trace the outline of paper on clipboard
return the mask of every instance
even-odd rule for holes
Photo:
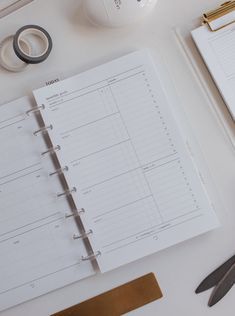
[[[203,24],[199,27],[195,27],[191,30],[191,34],[194,41],[221,95],[226,105],[233,120],[235,121],[235,46],[235,0],[231,1],[228,1],[211,11],[204,13],[202,18]]]
[[[235,120],[235,52],[235,24],[231,24],[223,28],[220,29],[215,32],[213,32],[205,25],[198,28],[192,31],[192,36],[213,78],[234,120]]]

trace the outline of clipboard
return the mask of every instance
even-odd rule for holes
[[[232,146],[232,149],[235,150],[235,122],[232,117],[222,96],[200,54],[191,36],[191,31],[197,28],[201,25],[207,26],[209,31],[212,33],[218,32],[227,27],[230,27],[235,21],[235,1],[233,0],[225,3],[211,11],[204,13],[200,19],[196,19],[192,21],[187,21],[183,24],[173,28],[174,37],[181,51],[182,56],[193,77],[195,78],[200,88],[201,93],[204,97],[203,103],[208,107],[220,126],[222,127],[227,139]]]

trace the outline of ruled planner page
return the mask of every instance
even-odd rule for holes
[[[235,24],[232,24],[215,32],[210,31],[207,25],[202,26],[192,31],[192,36],[207,66],[228,108],[234,120],[235,118],[235,50]]]
[[[73,234],[78,231],[73,219],[65,220],[63,215],[70,210],[65,199],[57,199],[56,194],[62,190],[57,177],[49,178],[48,173],[54,170],[49,155],[42,159],[40,154],[46,149],[42,136],[34,136],[33,132],[38,129],[34,114],[30,117],[24,114],[31,106],[28,98],[23,98],[8,104],[0,106],[0,146],[1,150],[0,161],[0,278],[0,311],[73,282],[94,273],[89,262],[82,264],[80,259],[86,252],[82,242],[73,240]]]
[[[63,166],[67,165],[69,169],[65,175],[70,186],[77,189],[74,198],[78,207],[86,209],[82,219],[87,230],[91,229],[93,233],[89,238],[95,253],[100,251],[101,255],[97,258],[102,273],[207,231],[217,226],[218,222],[202,186],[197,173],[181,139],[180,135],[171,113],[167,100],[151,59],[145,51],[139,51],[84,73],[51,86],[34,91],[37,102],[46,106],[42,113],[47,124],[53,124],[53,130],[49,132],[53,143],[61,146],[58,156]]]

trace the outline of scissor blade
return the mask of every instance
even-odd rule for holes
[[[215,270],[203,280],[195,291],[197,294],[207,290],[217,285],[220,281],[225,275],[228,271],[235,263],[235,255],[232,257],[219,267]]]
[[[214,289],[212,293],[209,301],[208,304],[210,307],[214,305],[224,297],[232,287],[234,285],[235,279],[235,263],[228,271],[218,284]]]

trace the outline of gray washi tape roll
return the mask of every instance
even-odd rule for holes
[[[42,62],[46,60],[50,54],[52,49],[52,41],[51,37],[47,31],[41,27],[36,25],[26,25],[19,29],[16,33],[14,37],[13,44],[13,48],[17,57],[27,64],[37,64]],[[22,47],[21,42],[22,39],[27,37],[29,35],[34,35],[39,37],[43,42],[45,46],[45,48],[41,53],[37,55],[33,55],[28,53],[24,51]]]

